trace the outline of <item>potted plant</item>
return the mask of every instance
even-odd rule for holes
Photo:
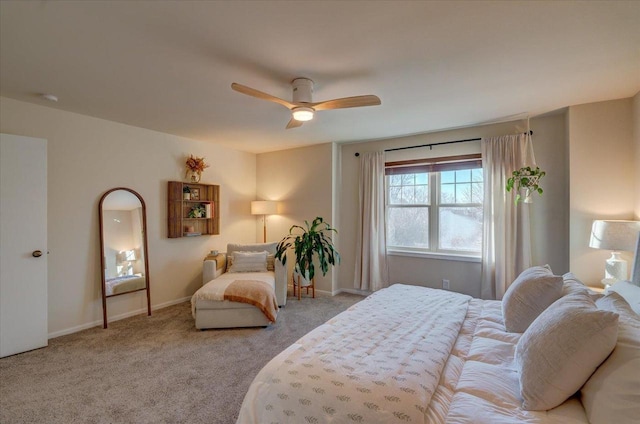
[[[191,195],[189,186],[184,185],[183,188],[183,200],[189,200],[191,199]]]
[[[534,191],[542,196],[543,190],[539,185],[539,180],[547,174],[538,167],[532,168],[528,166],[519,169],[513,172],[511,177],[507,180],[506,190],[508,192],[515,187],[517,193],[515,199],[516,205],[522,197],[520,193],[521,189],[525,188],[525,193],[523,203],[532,203],[531,195]]]
[[[204,205],[202,204],[198,204],[194,206],[193,206],[188,213],[188,217],[191,218],[204,218],[206,214],[206,210]]]
[[[305,221],[305,228],[301,226],[295,225],[290,228],[289,234],[278,243],[275,258],[281,260],[283,264],[286,264],[287,257],[286,252],[292,247],[295,254],[295,267],[309,283],[315,277],[315,268],[314,261],[315,257],[324,276],[329,271],[329,265],[337,265],[340,261],[340,257],[332,242],[330,232],[338,232],[333,228],[320,217],[316,217],[311,224]]]

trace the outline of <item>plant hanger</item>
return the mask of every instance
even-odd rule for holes
[[[524,161],[526,165],[512,172],[511,177],[507,179],[506,190],[508,192],[515,188],[516,194],[514,202],[516,206],[521,199],[524,203],[532,203],[532,194],[536,191],[539,195],[543,195],[543,190],[540,186],[540,179],[544,177],[547,173],[538,167],[535,160],[535,156],[532,144],[526,152]],[[530,129],[530,120],[527,116],[527,130],[525,134],[531,138],[532,132]]]

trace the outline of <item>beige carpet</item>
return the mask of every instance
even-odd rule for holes
[[[304,298],[300,301],[290,298],[285,308],[280,310],[276,325],[266,328],[199,331],[195,329],[188,302],[155,311],[152,317],[138,316],[112,323],[106,331],[98,327],[50,340],[49,347],[0,359],[0,420],[2,424],[33,423],[235,423],[242,400],[253,378],[268,361],[303,335],[360,300],[361,296],[342,294],[333,297],[319,296],[314,299]]]

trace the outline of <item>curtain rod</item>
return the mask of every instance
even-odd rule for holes
[[[429,147],[430,150],[432,150],[432,146],[452,144],[475,141],[480,141],[482,138],[472,138],[470,139],[458,140],[427,144],[412,146],[401,147],[397,148],[385,149],[384,152],[396,151],[416,148]],[[356,151],[355,156],[357,157],[361,154]],[[531,129],[528,134],[533,135],[533,131]],[[527,134],[526,132],[523,134]]]

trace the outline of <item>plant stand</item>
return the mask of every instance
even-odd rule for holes
[[[295,272],[292,277],[293,287],[293,296],[295,297],[297,291],[298,300],[301,300],[301,293],[303,288],[306,289],[306,294],[309,294],[310,287],[312,291],[312,298],[315,298],[315,277],[310,281],[302,277],[301,273]]]

